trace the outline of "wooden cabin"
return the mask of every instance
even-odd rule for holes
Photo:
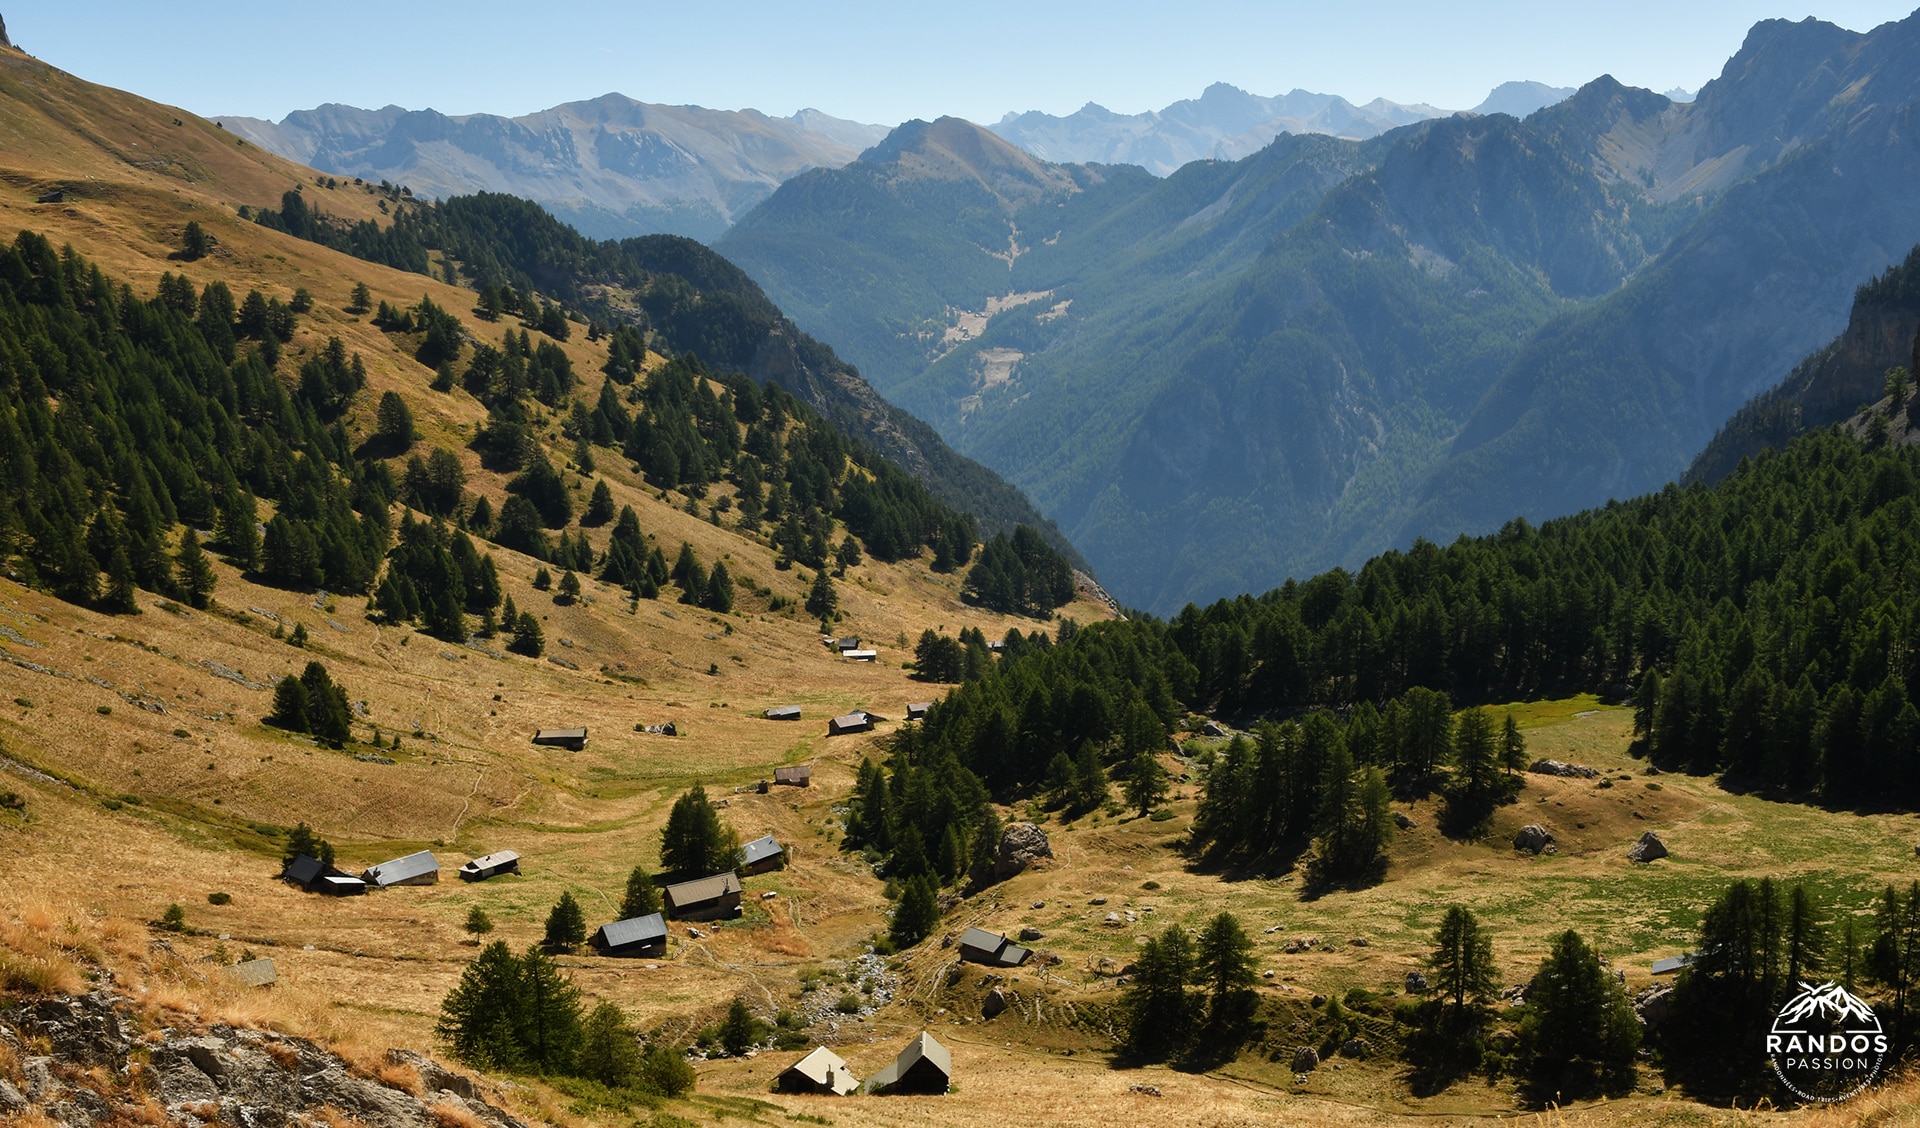
[[[506,850],[475,858],[462,865],[458,872],[462,880],[471,882],[485,880],[503,873],[519,873],[519,855],[514,851]]]
[[[957,945],[960,956],[964,961],[999,967],[1019,967],[1032,955],[1031,950],[1013,943],[1004,935],[991,933],[976,927],[969,927],[962,935]]]
[[[774,1089],[783,1093],[845,1096],[854,1093],[861,1083],[852,1073],[846,1062],[827,1047],[818,1047],[777,1076]]]
[[[734,918],[740,915],[741,886],[737,873],[728,872],[666,886],[661,893],[666,912],[670,919],[699,921]]]
[[[764,715],[767,719],[782,721],[798,721],[802,718],[801,708],[797,706],[783,706],[766,709]]]
[[[899,1055],[896,1060],[868,1079],[862,1089],[868,1093],[945,1095],[953,1084],[951,1058],[948,1050],[923,1030]]]
[[[398,885],[429,885],[437,883],[440,865],[431,851],[422,851],[381,863],[366,870],[361,877],[375,888],[386,888]]]
[[[745,844],[743,848],[743,861],[738,872],[744,875],[751,875],[785,867],[786,851],[771,834]]]
[[[662,958],[666,952],[667,930],[664,914],[654,913],[604,925],[594,933],[591,942],[600,955],[610,957],[635,958]]]
[[[587,741],[587,729],[583,727],[573,728],[541,729],[536,731],[532,743],[537,746],[561,747],[574,751],[583,751]]]
[[[780,767],[774,770],[773,784],[805,788],[810,787],[812,770],[811,765],[794,765],[796,766]]]

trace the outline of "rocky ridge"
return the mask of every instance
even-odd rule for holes
[[[14,1117],[36,1114],[67,1128],[134,1122],[151,1123],[155,1104],[170,1125],[197,1128],[215,1123],[233,1128],[327,1128],[344,1116],[373,1128],[528,1128],[488,1097],[491,1087],[410,1050],[389,1049],[377,1080],[362,1075],[347,1061],[306,1038],[215,1024],[201,1029],[144,1024],[133,1000],[104,988],[82,995],[45,998],[0,1009],[0,1060],[18,1063],[14,1079],[0,1074],[0,1113]]]

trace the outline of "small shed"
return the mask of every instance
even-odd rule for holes
[[[744,844],[743,850],[744,859],[739,872],[747,876],[785,867],[786,851],[771,834]]]
[[[843,653],[859,649],[861,645],[861,639],[856,636],[848,636],[830,640],[828,644],[830,648],[835,649]]]
[[[1031,950],[1013,943],[1004,935],[991,933],[976,927],[969,927],[962,935],[957,946],[962,960],[991,966],[1006,967],[1020,967],[1031,955]]]
[[[709,920],[731,918],[740,915],[741,887],[738,876],[732,871],[666,886],[662,893],[667,916],[677,920]]]
[[[338,896],[365,894],[367,890],[366,882],[305,855],[300,855],[285,867],[282,875],[284,879],[309,891]]]
[[[829,736],[866,732],[873,730],[873,721],[867,713],[860,711],[833,718],[829,723]]]
[[[223,970],[226,976],[230,979],[244,986],[257,987],[271,987],[277,980],[277,973],[274,961],[270,958],[260,958],[235,964]]]
[[[519,857],[515,851],[507,850],[493,853],[473,859],[459,867],[459,874],[462,879],[469,882],[486,880],[491,877],[506,873],[519,873]]]
[[[860,1082],[852,1073],[846,1062],[828,1048],[822,1046],[814,1049],[799,1061],[778,1075],[775,1082],[776,1091],[787,1093],[843,1096],[853,1094],[859,1087]]]
[[[768,719],[782,721],[797,721],[801,719],[801,708],[797,706],[783,706],[766,709],[764,716]]]
[[[664,957],[666,951],[667,929],[664,914],[655,913],[606,924],[597,930],[591,939],[592,946],[603,956],[654,958]]]
[[[810,764],[775,768],[773,782],[778,785],[784,785],[805,788],[810,787],[812,770]]]
[[[906,710],[906,719],[911,721],[924,719],[933,702],[908,703]]]
[[[1658,959],[1653,962],[1651,971],[1653,975],[1658,976],[1677,973],[1694,962],[1695,956],[1692,952],[1680,956]]]
[[[583,750],[587,742],[587,729],[583,727],[576,728],[544,729],[537,730],[532,742],[534,745],[560,747],[575,751]]]
[[[852,649],[842,651],[842,657],[852,661],[865,662],[877,662],[877,651],[870,649]]]
[[[947,1049],[924,1031],[905,1047],[896,1060],[868,1079],[862,1088],[870,1093],[942,1095],[948,1092],[952,1083],[951,1057]]]
[[[997,653],[1004,652],[1006,644],[1003,640],[990,640],[986,644],[988,650]]]
[[[429,885],[437,883],[440,865],[431,851],[421,851],[371,867],[361,876],[370,884],[378,888],[385,888],[397,885]]]

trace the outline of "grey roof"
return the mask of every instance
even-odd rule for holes
[[[497,868],[509,864],[516,863],[519,859],[517,852],[510,850],[504,850],[471,859],[460,868],[464,870],[478,871]]]
[[[817,1085],[829,1088],[836,1094],[844,1095],[854,1092],[859,1086],[860,1082],[851,1072],[847,1063],[827,1047],[821,1045],[783,1072],[798,1074]]]
[[[924,1030],[905,1047],[895,1060],[868,1079],[864,1087],[871,1092],[878,1092],[895,1083],[922,1060],[926,1060],[950,1079],[952,1075],[950,1053]]]
[[[811,765],[797,765],[776,768],[774,774],[775,782],[784,782],[792,780],[810,780],[812,769]]]
[[[958,942],[963,958],[967,957],[967,949],[980,954],[976,961],[1007,967],[1019,967],[1032,955],[1031,950],[1012,943],[1004,935],[991,933],[977,927],[969,927],[963,934]]]
[[[271,958],[261,958],[235,964],[225,969],[225,973],[234,980],[246,986],[262,987],[271,985],[276,982],[277,974],[274,962]]]
[[[834,639],[831,644],[834,648],[844,651],[860,648],[861,639],[857,636],[847,636]]]
[[[736,873],[730,871],[703,878],[666,886],[663,895],[671,907],[680,908],[718,899],[729,893],[738,894],[742,889]]]
[[[1659,959],[1652,964],[1652,975],[1663,975],[1677,972],[1693,963],[1695,956],[1691,952],[1681,956]]]
[[[320,861],[305,855],[299,855],[283,869],[283,878],[301,885],[309,885],[325,873],[325,868]]]
[[[761,861],[783,854],[784,849],[771,834],[744,844],[744,865],[751,866]]]
[[[932,702],[915,702],[907,704],[907,713],[910,720],[925,714],[931,708]]]
[[[327,874],[319,879],[318,885],[324,888],[342,891],[359,891],[364,892],[368,883],[359,878],[344,874]]]
[[[594,942],[598,948],[617,948],[654,940],[664,940],[667,935],[667,929],[663,913],[655,913],[610,923],[601,927],[595,935]]]
[[[379,887],[385,887],[440,870],[440,864],[431,851],[424,850],[400,858],[381,863],[368,869],[363,876],[367,881]]]
[[[1002,967],[1019,967],[1032,955],[1032,950],[1016,944],[1009,943],[1000,953],[999,960]]]
[[[977,927],[968,927],[958,941],[959,947],[978,949],[996,955],[1007,945],[1008,941],[1004,935],[991,933]]]
[[[830,722],[830,730],[835,733],[865,731],[872,727],[872,721],[868,715],[863,712],[856,712],[833,718]]]
[[[764,715],[770,719],[792,719],[796,720],[801,718],[801,708],[797,706],[782,706],[767,709]]]

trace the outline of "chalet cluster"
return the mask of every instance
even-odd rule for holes
[[[281,878],[308,891],[338,896],[365,894],[370,888],[386,888],[403,885],[433,885],[439,881],[440,864],[433,852],[424,850],[374,865],[356,875],[304,855],[297,856],[284,867]],[[503,873],[518,873],[519,857],[515,851],[501,851],[472,859],[459,868],[459,876],[466,881],[480,881]]]
[[[592,935],[591,944],[601,956],[627,958],[661,958],[666,955],[667,920],[704,921],[731,919],[741,915],[742,886],[741,878],[781,868],[787,860],[787,850],[770,834],[745,844],[740,869],[667,885],[660,891],[664,911],[618,921],[603,926]]]
[[[924,1030],[910,1042],[893,1061],[862,1083],[851,1071],[846,1062],[827,1047],[818,1047],[777,1076],[774,1086],[777,1091],[788,1093],[845,1096],[858,1092],[895,1095],[944,1095],[952,1087],[952,1063],[949,1051]]]

